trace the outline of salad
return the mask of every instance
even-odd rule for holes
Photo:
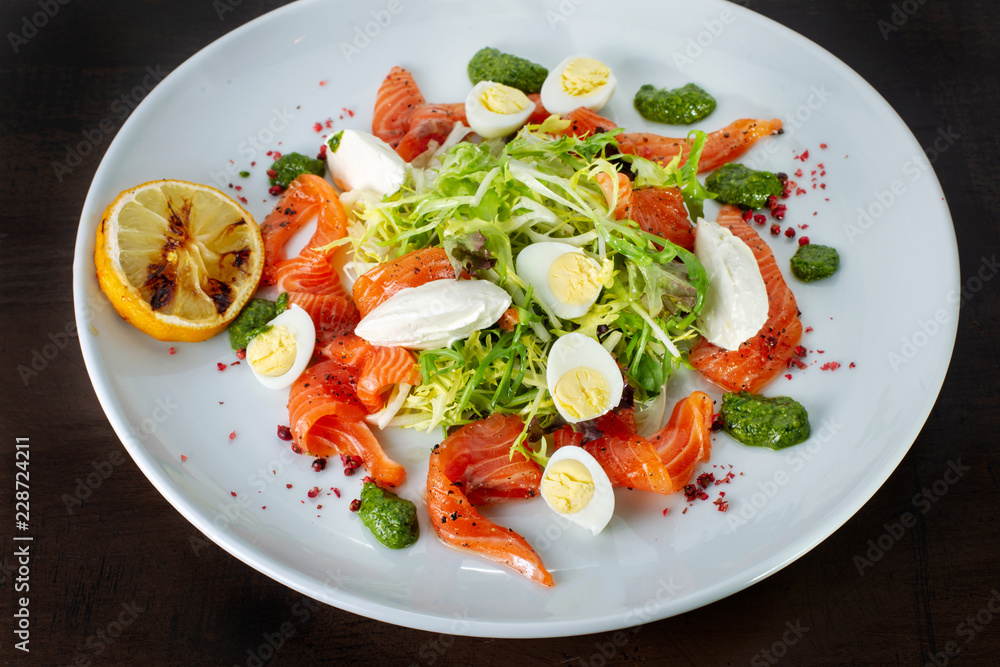
[[[297,452],[319,457],[340,456],[350,470],[365,468],[365,493],[353,505],[380,543],[402,549],[418,538],[415,504],[391,492],[406,478],[406,469],[384,453],[373,428],[396,426],[443,433],[430,455],[426,501],[430,522],[443,542],[508,566],[546,586],[555,582],[525,538],[483,516],[480,506],[539,495],[550,509],[597,535],[613,516],[615,485],[669,495],[685,488],[711,452],[711,429],[719,425],[747,444],[777,448],[794,445],[809,436],[808,415],[795,401],[763,401],[758,391],[792,361],[801,331],[796,303],[769,249],[750,224],[761,201],[780,220],[788,185],[785,175],[723,168],[755,142],[780,132],[780,120],[739,119],[711,134],[693,130],[679,138],[628,132],[598,114],[618,85],[609,66],[588,56],[570,56],[553,70],[486,48],[470,61],[471,90],[464,104],[428,104],[408,71],[393,67],[379,91],[370,133],[344,129],[326,138],[317,159],[285,155],[271,168],[272,193],[281,197],[255,237],[244,219],[227,225],[242,232],[239,242],[219,249],[235,279],[219,287],[211,333],[228,321],[232,346],[264,385],[289,391],[289,438]],[[669,118],[702,118],[715,108],[705,90],[652,91],[643,86],[643,108],[670,108]],[[697,391],[673,406],[665,423],[665,384],[684,365],[729,391],[718,415],[711,397]],[[836,269],[835,251],[802,254],[796,275],[823,277]],[[279,300],[249,299],[257,280],[242,270],[260,248],[259,284],[277,288]],[[288,242],[314,218],[317,229],[300,254],[289,256]],[[716,221],[703,220],[703,202],[712,197],[726,203]],[[173,216],[169,186],[161,185],[167,211]],[[685,115],[682,106],[692,98],[698,111]],[[230,284],[239,284],[240,299],[230,299]],[[698,174],[715,171],[707,189]]]

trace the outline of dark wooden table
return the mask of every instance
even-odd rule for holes
[[[0,541],[0,659],[14,664],[467,664],[777,664],[999,664],[1000,656],[1000,543],[998,527],[998,344],[1000,280],[976,282],[998,253],[1000,58],[1000,5],[986,0],[809,1],[755,0],[745,4],[816,41],[854,68],[891,103],[925,147],[944,129],[960,137],[934,164],[952,210],[961,252],[963,282],[972,292],[962,308],[953,362],[936,406],[908,455],[877,494],[850,521],[810,553],[761,583],[708,607],[622,633],[528,641],[457,638],[397,627],[318,604],[289,637],[274,639],[304,597],[253,570],[211,543],[191,544],[192,526],[147,482],[116,438],[92,390],[76,339],[65,334],[73,318],[71,267],[80,211],[95,169],[122,120],[111,105],[143,80],[148,62],[169,72],[211,41],[279,5],[280,0],[105,0],[89,3],[60,0],[3,0],[0,57],[2,224],[0,231],[0,351],[2,355]],[[14,522],[15,440],[30,437],[31,461],[30,655],[15,650],[14,588],[18,575]],[[919,519],[861,577],[854,561],[909,511]],[[922,514],[918,496],[959,460],[971,468]],[[58,181],[51,165],[88,135],[95,148]],[[95,471],[107,477],[79,504],[67,505],[79,482]],[[260,648],[270,635],[280,646],[272,656]],[[34,376],[17,368],[42,366]],[[629,26],[613,26],[624,39]]]

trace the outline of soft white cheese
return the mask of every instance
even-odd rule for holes
[[[337,137],[335,134],[328,140],[327,163],[335,184],[343,191],[358,190],[375,191],[379,196],[393,194],[400,188],[406,176],[407,164],[387,143],[369,133],[350,129],[340,132],[339,144],[334,151],[329,142]]]
[[[769,303],[765,284],[752,251],[742,240],[727,229],[714,222],[698,219],[695,239],[695,254],[706,270],[709,282],[709,286],[701,316],[705,336],[708,341],[727,350],[735,350],[745,341],[758,333],[767,320]]]
[[[454,341],[468,337],[473,332],[494,324],[511,304],[511,297],[505,290],[485,280],[455,280],[441,279],[411,288],[404,288],[390,297],[365,316],[354,330],[357,335],[375,345],[403,347],[418,350],[436,349],[449,346]]]

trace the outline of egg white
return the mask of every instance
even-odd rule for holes
[[[258,381],[267,388],[278,389],[290,386],[305,369],[312,356],[316,341],[315,325],[307,312],[297,305],[291,303],[286,310],[267,323],[271,326],[283,326],[290,330],[296,342],[295,360],[289,370],[280,376],[272,377],[262,375],[255,370],[252,364],[247,364]]]
[[[532,286],[534,295],[556,316],[567,319],[576,319],[586,314],[596,301],[600,293],[599,289],[589,302],[581,304],[570,304],[559,300],[549,287],[549,275],[553,262],[566,253],[586,254],[576,246],[558,242],[538,242],[525,247],[518,255],[515,262],[515,270],[519,276]]]
[[[590,57],[582,55],[574,55],[565,59],[552,69],[544,81],[540,92],[542,105],[550,113],[564,114],[580,107],[585,107],[595,112],[600,110],[607,104],[615,90],[618,81],[612,70],[606,83],[589,94],[585,95],[571,95],[564,90],[562,84],[562,76],[565,69],[576,59]]]
[[[587,505],[576,512],[564,513],[556,509],[544,494],[540,494],[552,511],[578,525],[591,531],[594,536],[600,533],[610,521],[614,511],[615,499],[612,486],[606,473],[595,458],[587,451],[577,446],[570,445],[559,448],[549,460],[547,468],[564,459],[576,460],[585,466],[592,478],[594,488],[593,495]]]
[[[587,418],[592,419],[604,414],[619,404],[624,388],[624,381],[620,369],[612,356],[599,342],[580,333],[570,333],[562,336],[554,342],[549,352],[546,369],[546,381],[549,394],[554,397],[556,386],[565,373],[582,366],[593,369],[603,376],[609,388],[609,395],[607,403],[599,413]],[[554,401],[558,413],[569,423],[583,421],[565,412],[558,400]]]
[[[501,86],[501,84],[489,81],[481,81],[472,88],[466,99],[465,104],[466,118],[471,129],[484,138],[495,138],[505,136],[521,128],[526,122],[535,109],[535,104],[529,100],[529,106],[522,111],[510,114],[502,114],[489,110],[483,103],[481,97],[484,92],[494,86]]]

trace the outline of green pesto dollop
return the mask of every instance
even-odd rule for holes
[[[774,173],[749,169],[743,165],[729,162],[713,172],[706,180],[706,188],[717,195],[717,201],[750,209],[764,208],[767,204],[769,197],[781,195],[784,186]]]
[[[674,90],[658,89],[649,84],[643,85],[634,97],[634,106],[644,118],[651,121],[672,124],[690,124],[706,118],[716,108],[716,99],[693,82]]]
[[[288,293],[282,293],[275,302],[264,299],[253,298],[244,306],[240,313],[229,326],[229,336],[232,349],[238,351],[246,348],[252,338],[266,330],[268,322],[286,310],[288,305]]]
[[[321,160],[312,158],[298,153],[292,152],[282,156],[272,164],[271,169],[275,172],[275,176],[269,178],[270,186],[279,185],[283,188],[287,188],[292,181],[299,176],[306,173],[320,176],[324,176],[326,164]]]
[[[358,511],[362,522],[384,546],[395,549],[405,548],[415,543],[419,535],[419,527],[415,505],[411,501],[399,498],[395,493],[384,489],[369,481],[365,482],[361,495],[361,504]]]
[[[806,409],[794,399],[787,397],[777,397],[769,398],[743,391],[736,393],[727,393],[723,395],[721,413],[723,429],[738,441],[746,445],[765,447],[777,450],[799,444],[810,437],[811,430]]]
[[[468,65],[468,74],[470,81],[474,85],[481,81],[491,81],[519,89],[526,94],[538,93],[549,72],[546,68],[523,58],[502,52],[492,47],[486,47],[481,49],[473,56]]]
[[[822,245],[808,243],[800,246],[790,261],[792,273],[799,279],[805,282],[813,282],[833,275],[839,269],[839,254],[834,248]]]

